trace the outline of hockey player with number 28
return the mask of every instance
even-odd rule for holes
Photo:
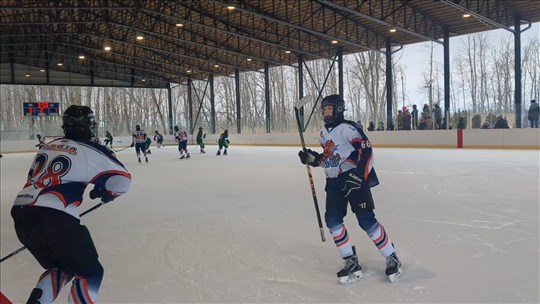
[[[324,98],[321,104],[324,122],[324,126],[320,132],[320,143],[324,150],[322,155],[309,149],[299,152],[300,161],[304,164],[308,163],[314,167],[320,166],[325,168],[326,178],[326,203],[325,222],[341,256],[345,261],[345,266],[337,274],[340,283],[344,284],[356,281],[363,276],[355,249],[352,245],[343,221],[349,204],[360,226],[367,234],[381,253],[386,259],[386,274],[393,283],[402,273],[401,264],[395,252],[394,246],[384,228],[377,220],[374,213],[374,203],[370,188],[376,186],[379,182],[373,167],[373,155],[371,145],[368,139],[357,123],[344,119],[344,100],[338,95],[331,95]]]
[[[96,121],[90,107],[73,105],[65,111],[62,118],[65,137],[46,144],[39,150],[28,173],[27,182],[17,196],[11,211],[18,238],[46,271],[42,274],[26,303],[53,303],[61,288],[73,280],[67,303],[95,303],[104,272],[104,270],[98,259],[98,254],[88,229],[80,223],[80,217],[77,207],[82,204],[85,189],[89,183],[94,184],[94,188],[90,193],[91,198],[101,197],[102,203],[106,203],[127,192],[131,183],[131,176],[123,165],[109,148],[91,141],[95,133]]]

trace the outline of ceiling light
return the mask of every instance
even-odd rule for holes
[[[142,79],[142,82],[145,82],[146,80],[147,79]]]
[[[467,13],[465,13],[461,16],[464,18],[468,18],[472,16],[471,15]]]
[[[57,66],[63,66],[63,63],[57,63]]]
[[[193,71],[189,69],[185,72],[190,73]]]
[[[247,61],[250,62],[253,60],[251,58],[247,58]]]
[[[395,33],[397,30],[394,28],[393,28],[389,30],[391,33]]]
[[[43,69],[40,69],[40,72],[45,72],[47,70]]]
[[[215,64],[214,67],[217,68],[220,66],[217,64]]]
[[[179,27],[183,27],[183,24],[181,23],[176,23],[176,26]]]
[[[339,42],[336,40],[332,40],[331,42],[332,44],[336,44]]]
[[[290,50],[286,50],[285,52],[286,54],[290,54],[292,52]]]
[[[233,6],[227,6],[227,9],[229,10],[233,10],[236,8]]]
[[[111,49],[111,47],[109,46],[105,46],[104,49],[106,51],[110,51]]]
[[[136,40],[139,40],[140,41],[144,39],[144,37],[140,35],[139,34],[136,38]]]
[[[78,58],[82,60],[86,58],[85,57],[84,55],[79,55]]]
[[[30,74],[25,74],[25,77],[30,77]]]

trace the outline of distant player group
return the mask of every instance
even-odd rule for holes
[[[136,154],[138,159],[138,162],[141,163],[141,153],[144,158],[145,162],[148,162],[148,154],[151,154],[150,147],[152,140],[147,135],[145,131],[141,129],[140,125],[136,125],[136,129],[132,135],[132,142],[130,147],[135,147]],[[174,126],[174,139],[177,144],[180,155],[179,159],[188,159],[191,157],[187,148],[188,136],[185,131],[180,130],[178,126]],[[221,155],[221,150],[224,150],[223,155],[227,155],[227,150],[230,143],[228,136],[228,130],[226,130],[219,136],[218,143],[219,148],[216,155]],[[204,149],[205,148],[204,139],[207,137],[200,126],[196,138],[196,142],[202,154],[206,153]],[[164,147],[163,140],[163,135],[156,130],[154,136],[154,140],[157,144],[157,148]],[[110,134],[107,130],[108,137],[104,144],[110,143],[112,148],[112,135],[109,139]]]

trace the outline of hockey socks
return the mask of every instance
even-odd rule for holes
[[[342,223],[341,225],[329,228],[329,230],[338,249],[342,258],[346,258],[353,255],[353,251],[352,246],[350,242],[347,230],[345,226]]]
[[[378,223],[377,222],[374,226],[367,231],[368,235],[384,257],[387,257],[394,253],[394,248],[383,226]]]
[[[38,300],[42,303],[52,303],[56,298],[60,291],[73,277],[64,272],[59,271],[55,268],[48,270],[41,275],[35,289],[33,291],[30,299],[34,300]]]

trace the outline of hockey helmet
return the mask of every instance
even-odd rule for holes
[[[87,106],[72,105],[65,111],[62,118],[63,122],[62,127],[67,138],[90,140],[96,133],[96,122],[94,114],[92,110]]]
[[[174,131],[179,131],[179,127],[178,126],[174,126]]]
[[[141,129],[140,125],[136,125],[136,131],[140,131]]]
[[[38,139],[42,137],[41,136],[40,134],[37,134],[37,137]]]
[[[343,112],[345,111],[344,102],[343,98],[336,94],[327,96],[322,100],[321,105],[322,112],[324,123],[328,125],[333,123],[339,120],[343,120],[344,116]],[[332,116],[324,116],[324,108],[327,106],[332,106]]]

